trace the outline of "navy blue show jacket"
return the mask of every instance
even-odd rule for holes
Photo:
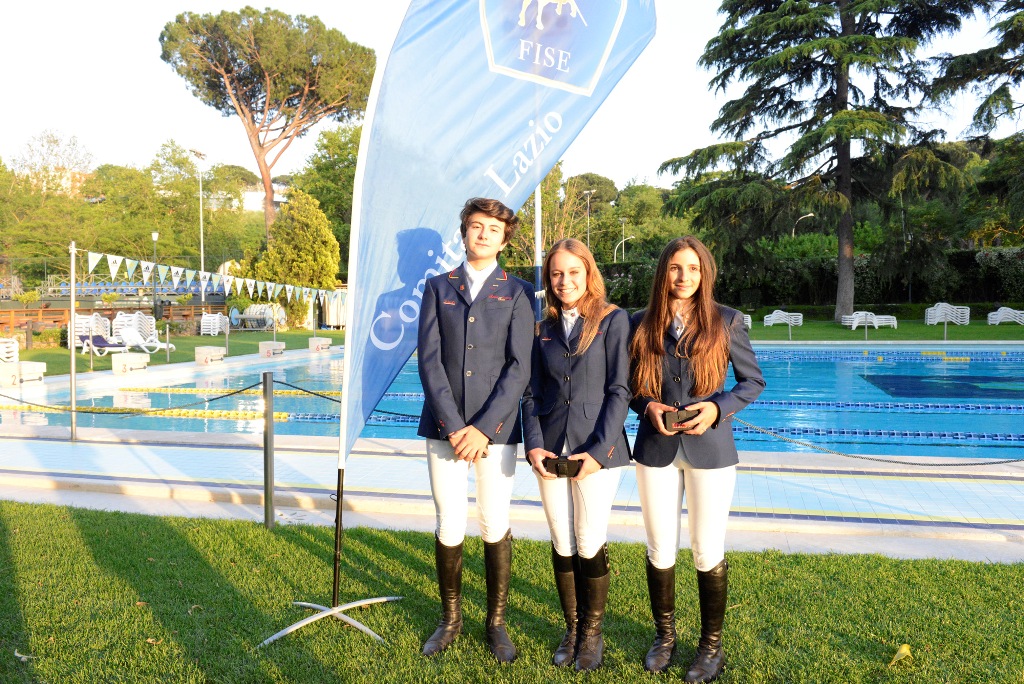
[[[671,464],[681,444],[687,461],[695,468],[710,469],[727,467],[738,463],[738,455],[732,432],[732,416],[755,400],[765,388],[765,383],[740,312],[719,304],[719,310],[729,335],[729,361],[733,367],[736,384],[729,390],[725,390],[724,384],[708,396],[693,396],[689,358],[675,358],[676,339],[667,330],[664,334],[664,350],[662,370],[662,386],[660,402],[679,409],[701,401],[712,401],[719,407],[719,417],[714,426],[701,435],[688,435],[681,433],[669,437],[659,434],[646,416],[646,410],[651,398],[634,397],[629,406],[639,415],[639,427],[634,448],[634,460],[646,466],[661,467]],[[644,310],[632,315],[630,331],[635,331],[644,316]]]
[[[507,275],[499,266],[485,283],[475,300],[470,301],[470,285],[463,265],[450,272],[430,278],[425,284],[418,329],[418,371],[426,395],[417,434],[425,438],[446,439],[448,435],[468,425],[474,425],[495,444],[519,444],[522,440],[520,403],[523,392],[529,381],[534,320],[533,307],[534,289],[528,282]]]
[[[532,379],[523,399],[524,431],[525,450],[543,448],[560,456],[567,440],[571,453],[588,453],[604,468],[627,465],[631,457],[624,427],[630,397],[628,348],[629,334],[629,318],[625,311],[616,308],[602,319],[595,339],[582,355],[575,355],[584,322],[578,318],[567,340],[561,319],[545,319],[539,326],[539,335],[534,339]]]

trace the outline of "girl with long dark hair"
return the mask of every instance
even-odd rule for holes
[[[739,312],[715,302],[713,288],[718,269],[710,252],[696,237],[688,236],[672,240],[664,249],[658,262],[648,308],[633,315],[630,347],[632,406],[641,420],[634,448],[637,482],[647,537],[647,579],[656,638],[643,663],[649,672],[666,671],[676,646],[675,613],[675,565],[684,492],[692,553],[697,572],[701,627],[696,656],[686,673],[685,682],[710,682],[718,677],[725,665],[722,632],[726,605],[728,565],[724,556],[726,526],[735,484],[738,455],[732,435],[732,416],[757,398],[766,386]],[[728,364],[732,363],[736,384],[729,390],[724,389]]]

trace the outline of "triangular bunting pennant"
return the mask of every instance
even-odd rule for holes
[[[244,279],[239,277],[234,277],[234,283],[236,291],[236,295],[241,295],[243,290],[244,283]]]
[[[246,278],[245,281],[245,285],[249,294],[252,299],[255,286],[255,280]]]
[[[132,281],[134,274],[139,262],[140,261],[131,259],[125,259],[124,263],[126,267],[128,279]]]
[[[155,264],[151,262],[141,261],[140,264],[142,276],[144,284],[148,284],[153,272]]]
[[[100,253],[89,252],[87,253],[88,265],[88,272],[91,273],[102,258],[104,254]]]
[[[156,268],[160,284],[164,284],[168,275],[170,268],[166,265],[156,265]]]
[[[110,271],[111,279],[116,281],[117,274],[124,259],[122,256],[107,255],[108,264]]]
[[[323,290],[319,290],[318,294],[319,296],[319,300],[321,307],[323,307],[325,302],[326,292]]]
[[[230,296],[232,287],[234,283],[234,276],[228,275],[224,275],[222,278],[225,296],[226,295]]]
[[[210,280],[210,272],[200,271],[199,274],[200,282],[202,291],[206,292],[208,289],[208,284]]]
[[[188,268],[185,272],[186,280],[186,287],[189,288],[191,287],[193,283],[197,273],[196,271]]]
[[[278,283],[274,285],[274,289],[273,296],[276,299],[284,288],[283,284]]]
[[[210,281],[212,284],[212,292],[215,293],[219,288],[221,283],[222,277],[220,274],[215,273],[210,275]]]
[[[290,284],[286,284],[285,287],[287,301],[290,303],[291,301],[294,289],[294,286]]]
[[[266,284],[264,281],[257,281],[257,298],[262,297]]]
[[[184,268],[175,266],[170,268],[173,287],[178,289],[178,285],[182,275],[184,272]]]
[[[268,299],[273,299],[275,295],[274,294],[275,283],[268,281],[266,284],[266,290]]]

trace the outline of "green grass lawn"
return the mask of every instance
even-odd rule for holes
[[[46,375],[61,375],[70,373],[70,357],[67,348],[36,348],[20,351],[20,359],[27,361],[41,361],[47,364]],[[225,336],[176,336],[172,334],[171,342],[176,348],[170,355],[170,363],[194,362],[195,356],[194,350],[198,346],[225,346]],[[259,342],[274,339],[273,332],[232,332],[228,341],[228,356],[234,356],[258,353]],[[314,335],[313,331],[300,330],[277,333],[276,340],[285,342],[288,349],[308,349],[308,339]],[[344,340],[344,331],[318,330],[314,336],[332,338],[332,344],[341,344]],[[102,357],[94,356],[92,360],[94,370],[112,370],[111,354]],[[76,371],[83,373],[90,371],[90,355],[76,352]],[[150,367],[156,367],[167,363],[167,353],[161,350],[150,355]]]
[[[562,633],[547,543],[516,540],[509,614],[510,631],[521,652],[515,664],[498,667],[483,642],[485,599],[481,541],[476,537],[466,540],[465,591],[466,630],[449,652],[428,661],[418,654],[422,642],[434,629],[438,611],[430,534],[359,529],[347,530],[343,551],[342,601],[392,594],[406,597],[400,602],[371,607],[352,615],[386,637],[383,646],[338,622],[323,620],[260,650],[256,647],[264,638],[310,613],[289,605],[293,599],[329,603],[333,530],[327,527],[290,526],[268,531],[257,523],[153,517],[0,501],[0,682],[517,682],[580,681],[577,675],[550,667],[549,658]],[[900,561],[879,556],[795,555],[767,552],[731,554],[730,595],[725,634],[729,668],[722,682],[1024,682],[1024,600],[1021,596],[1024,566],[948,561]],[[677,612],[681,643],[671,677],[655,678],[643,672],[641,662],[652,635],[644,574],[643,545],[613,543],[611,599],[606,624],[606,667],[584,679],[596,682],[676,681],[691,657],[698,631],[694,572],[686,549],[680,553]],[[901,643],[910,644],[913,660],[888,667]],[[14,651],[33,656],[27,663],[14,658]]]

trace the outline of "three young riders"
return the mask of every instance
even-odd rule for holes
[[[511,562],[510,504],[518,444],[524,439],[520,415],[521,398],[527,457],[537,477],[552,540],[552,565],[567,628],[552,663],[587,671],[601,666],[603,648],[601,628],[608,592],[607,524],[620,473],[631,457],[623,428],[627,403],[641,418],[633,456],[648,541],[647,578],[656,636],[644,666],[654,672],[666,670],[676,646],[674,607],[675,566],[682,499],[686,492],[691,543],[697,574],[702,629],[696,658],[686,674],[686,682],[707,682],[717,678],[725,664],[721,636],[727,588],[724,536],[738,459],[731,431],[731,417],[759,396],[765,385],[739,313],[714,302],[715,261],[703,244],[692,236],[671,241],[660,257],[648,307],[627,322],[626,313],[606,302],[603,282],[587,246],[570,239],[552,245],[543,269],[548,312],[534,335],[533,287],[498,268],[497,257],[519,225],[514,213],[497,200],[474,198],[468,201],[460,214],[467,257],[461,267],[426,281],[419,327],[419,371],[426,398],[418,434],[426,439],[428,468],[436,513],[435,558],[442,609],[441,621],[422,649],[428,657],[447,648],[461,631],[462,544],[466,530],[469,466],[475,468],[477,509],[484,547],[487,596],[486,632],[489,649],[499,662],[511,662],[517,653],[504,624]],[[664,413],[687,408],[695,414],[666,425]],[[732,363],[737,385],[724,389],[727,364]]]

